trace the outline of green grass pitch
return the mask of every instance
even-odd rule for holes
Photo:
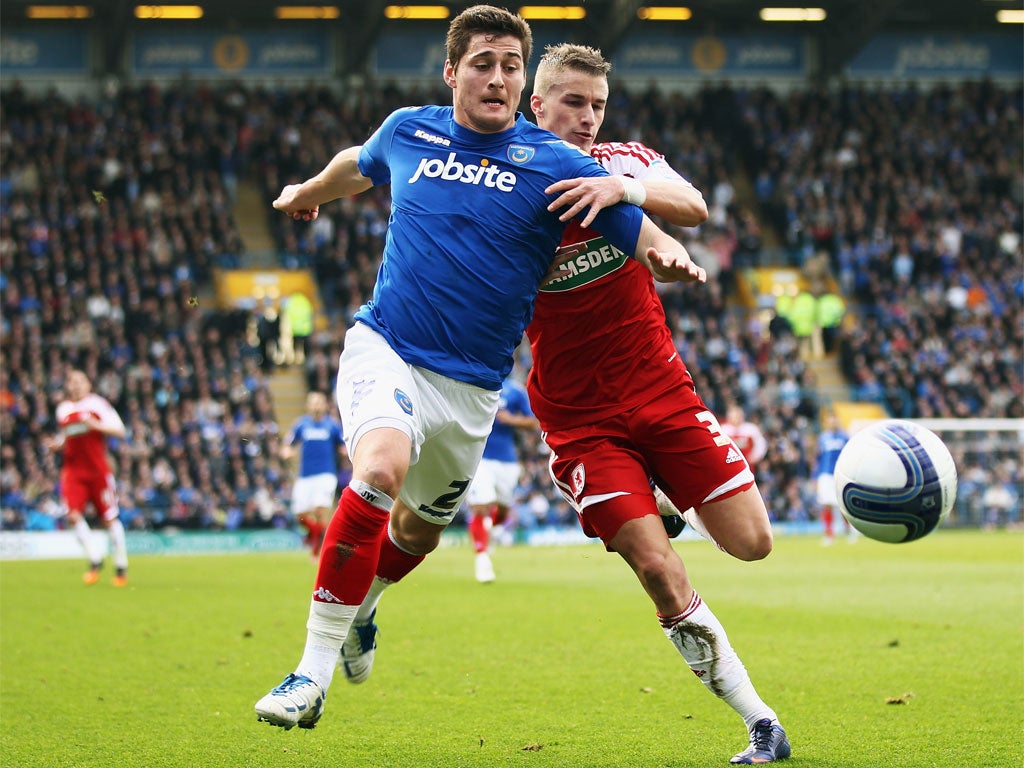
[[[314,567],[304,553],[187,557],[135,557],[128,589],[113,589],[108,571],[98,586],[83,587],[79,561],[0,563],[0,766],[34,767],[373,768],[405,767],[644,768],[724,765],[747,741],[740,719],[696,681],[661,632],[651,605],[623,561],[596,545],[561,548],[510,548],[496,552],[497,583],[479,586],[473,579],[469,549],[441,549],[385,596],[378,615],[382,630],[374,674],[362,687],[336,676],[321,723],[313,731],[276,729],[256,721],[252,704],[293,668],[301,652]],[[722,621],[761,695],[779,712],[793,743],[792,767],[894,768],[1022,766],[1024,752],[1024,534],[941,531],[911,545],[887,545],[866,540],[824,548],[814,537],[779,537],[773,555],[758,564],[737,562],[702,542],[677,543],[695,586]]]

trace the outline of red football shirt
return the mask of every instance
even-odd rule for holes
[[[537,296],[533,319],[527,330],[534,361],[527,383],[532,407],[544,431],[594,423],[645,402],[680,384],[680,370],[691,387],[693,383],[675,348],[650,270],[614,247],[598,233],[572,222],[565,230],[561,246],[585,243],[585,250],[565,265],[573,273],[542,288]],[[687,184],[657,153],[638,142],[596,144],[591,154],[612,174],[638,178],[672,179]]]
[[[63,449],[63,473],[102,478],[111,472],[107,457],[107,435],[84,426],[81,422],[87,417],[91,416],[105,424],[124,426],[116,411],[105,398],[91,393],[78,401],[65,400],[59,404],[56,411],[57,420],[65,438]]]

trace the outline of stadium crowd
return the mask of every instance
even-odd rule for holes
[[[232,192],[238,116],[203,90],[142,87],[99,102],[32,96],[15,87],[2,93],[0,227],[3,363],[0,373],[0,500],[5,528],[49,528],[57,524],[58,456],[45,449],[43,437],[56,431],[54,413],[71,366],[84,370],[98,393],[115,405],[127,427],[127,438],[112,442],[122,519],[129,528],[227,528],[288,523],[283,498],[288,475],[277,458],[278,428],[267,385],[243,325],[222,322],[221,314],[204,311],[198,300],[215,267],[237,265],[242,248],[233,213]]]
[[[390,206],[386,187],[331,206],[313,223],[291,221],[268,205],[283,185],[315,174],[339,148],[362,142],[392,109],[409,103],[448,103],[447,90],[388,84],[336,92],[325,87],[278,89],[145,84],[94,100],[32,95],[14,86],[0,93],[0,294],[3,316],[0,379],[0,502],[4,529],[54,527],[56,457],[42,448],[69,366],[81,367],[122,415],[129,435],[113,447],[123,517],[130,529],[288,526],[289,473],[278,457],[279,427],[251,322],[203,305],[213,268],[245,265],[233,204],[238,183],[260,184],[282,267],[314,271],[330,328],[313,336],[304,365],[309,387],[332,391],[343,330],[373,288]],[[795,335],[735,301],[738,271],[777,259],[776,238],[787,263],[805,268],[822,252],[851,311],[837,339],[839,362],[856,399],[878,403],[893,417],[1022,417],[1024,335],[1022,93],[985,82],[930,89],[843,89],[833,92],[706,89],[688,95],[615,87],[602,134],[609,139],[638,139],[658,149],[705,194],[711,218],[700,228],[673,231],[714,278],[703,286],[659,286],[678,349],[712,410],[722,416],[730,403],[739,403],[769,439],[768,454],[756,469],[773,519],[805,521],[816,515],[811,475],[821,402]],[[534,436],[523,444],[525,471],[515,512],[520,525],[572,522],[574,515],[552,490],[540,441]],[[981,454],[964,455],[963,511],[989,516],[985,491],[995,483],[1019,500],[1023,481],[1019,452],[1001,449],[993,465]],[[530,367],[527,345],[522,346],[520,369]],[[744,194],[737,179],[749,179],[753,194]]]

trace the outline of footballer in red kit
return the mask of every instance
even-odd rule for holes
[[[527,389],[551,453],[550,468],[553,482],[576,511],[586,534],[598,537],[630,566],[654,604],[662,631],[705,687],[743,717],[750,743],[730,761],[739,764],[770,763],[790,756],[791,746],[774,710],[761,699],[719,620],[692,586],[684,564],[668,539],[670,517],[680,517],[723,550],[743,560],[759,560],[772,550],[772,534],[767,512],[746,459],[696,392],[693,381],[675,347],[650,271],[611,246],[600,234],[587,228],[600,208],[622,202],[633,203],[679,226],[694,226],[706,220],[707,210],[701,194],[656,152],[638,142],[594,144],[607,105],[609,65],[595,48],[566,44],[548,48],[537,71],[531,105],[539,125],[590,154],[612,174],[607,178],[566,180],[550,186],[552,210],[564,208],[563,221],[585,213],[579,224],[569,223],[549,278],[539,292],[528,333],[534,358]]]
[[[126,586],[128,561],[125,534],[119,515],[114,479],[107,457],[107,439],[125,437],[125,427],[118,413],[107,400],[91,391],[91,383],[85,373],[79,370],[72,370],[68,375],[66,387],[67,398],[56,407],[56,418],[61,435],[49,441],[50,448],[62,452],[62,467],[60,477],[61,496],[70,526],[86,552],[91,567],[82,578],[88,586],[98,582],[103,556],[91,538],[85,514],[90,504],[108,532],[112,556],[117,570],[113,582],[117,586]]]
[[[650,271],[612,246],[598,233],[574,222],[567,226],[562,242],[563,252],[579,252],[562,265],[567,274],[547,282],[538,294],[533,319],[527,330],[534,361],[527,384],[531,402],[552,453],[551,470],[557,486],[577,509],[586,534],[610,541],[625,520],[651,513],[654,503],[642,508],[627,497],[637,495],[653,497],[650,477],[689,507],[742,492],[753,485],[753,475],[694,388],[693,380],[678,354]],[[662,156],[638,142],[596,144],[590,153],[611,173],[692,186],[669,166]]]
[[[742,407],[735,403],[727,406],[726,419],[722,426],[723,431],[737,446],[753,470],[755,470],[758,463],[766,455],[768,446],[766,438],[758,425],[748,420]]]

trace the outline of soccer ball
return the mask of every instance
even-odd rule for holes
[[[956,497],[957,473],[953,459],[947,447],[937,435],[918,424],[901,420],[886,420],[872,425],[854,434],[839,455],[834,474],[840,509],[851,525],[869,538],[890,543],[914,541],[930,533],[948,516]]]

